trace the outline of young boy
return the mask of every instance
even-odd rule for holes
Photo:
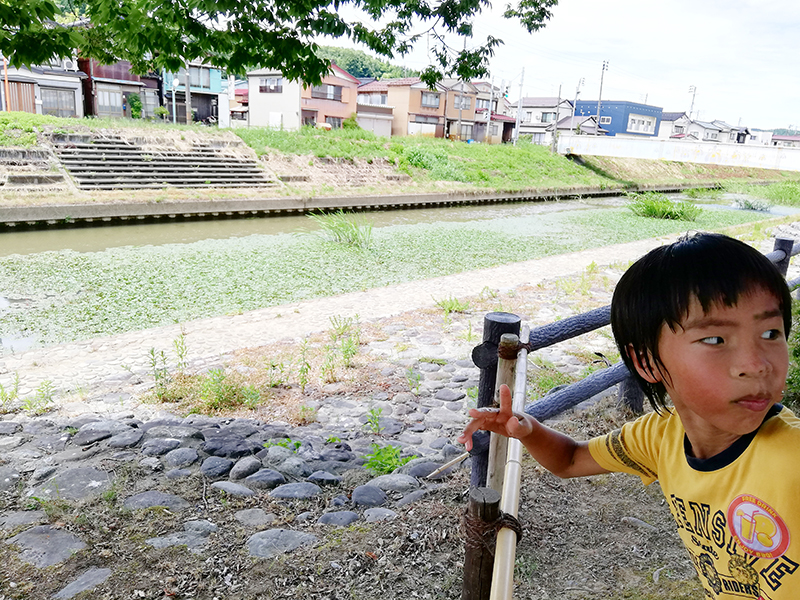
[[[472,409],[471,420],[459,440],[471,450],[473,433],[480,429],[520,439],[532,456],[555,475],[565,478],[619,471],[638,475],[645,484],[658,480],[709,599],[800,599],[800,471],[794,461],[800,459],[800,421],[780,403],[788,368],[787,339],[791,323],[791,298],[783,277],[763,255],[741,242],[719,234],[697,234],[651,251],[632,266],[619,281],[612,300],[612,327],[621,356],[656,410],[607,435],[581,443],[544,426],[529,416],[511,412],[511,394],[506,386],[500,390],[500,408]],[[668,395],[674,409],[666,405]]]

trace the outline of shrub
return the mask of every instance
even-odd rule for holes
[[[324,234],[336,242],[365,250],[370,247],[372,239],[372,223],[359,218],[352,213],[348,213],[340,209],[332,213],[323,213],[309,214],[308,217],[315,221]]]
[[[127,99],[130,109],[132,118],[137,119],[141,118],[142,114],[142,102],[139,94],[134,93],[128,95]]]
[[[664,194],[658,193],[649,192],[641,194],[632,194],[632,200],[627,207],[638,216],[652,218],[687,221],[694,221],[702,211],[699,207],[687,202],[674,202]]]
[[[357,117],[356,113],[351,113],[350,117],[343,120],[342,125],[342,129],[347,129],[354,130],[361,129],[357,121]]]

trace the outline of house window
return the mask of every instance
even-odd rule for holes
[[[415,115],[414,121],[418,123],[439,124],[439,118],[434,116],[419,115]]]
[[[718,133],[716,132],[710,132],[708,130],[705,134],[705,139],[709,139],[716,140],[718,139]]]
[[[41,88],[42,106],[43,114],[61,117],[72,117],[76,116],[75,103],[75,95],[74,91],[69,89]]]
[[[190,83],[191,87],[196,87],[204,89],[210,89],[210,69],[202,67],[190,67]]]
[[[457,95],[455,97],[454,108],[459,109],[468,110],[471,105],[471,99],[469,96]]]
[[[737,136],[736,132],[731,132],[730,135],[730,140],[736,140]]]
[[[634,114],[630,114],[628,124],[627,131],[632,132],[653,133],[655,130],[656,117],[648,116]],[[601,118],[601,124],[602,122],[602,116]]]
[[[282,89],[283,77],[269,77],[265,78],[259,78],[259,93],[282,93]]]
[[[326,84],[312,87],[312,98],[332,100],[342,102],[342,86]]]
[[[155,89],[143,89],[140,95],[142,103],[142,117],[149,118],[155,116],[154,111],[159,104],[157,92]]]
[[[673,133],[684,133],[684,126],[676,125],[674,125],[673,128]]]
[[[439,108],[440,104],[440,94],[436,93],[428,92],[423,92],[421,100],[421,106],[428,108]]]
[[[358,101],[360,104],[377,105],[386,105],[388,101],[388,94],[385,92],[375,92],[371,93],[362,93],[358,94]]]
[[[97,85],[98,116],[115,117],[123,117],[122,100],[122,93],[120,88],[116,86],[103,86]]]
[[[533,120],[533,112],[531,111],[526,111],[524,121],[527,122],[532,122]]]
[[[499,133],[499,127],[497,124],[493,124],[491,127],[491,135],[493,136],[497,136]]]
[[[600,123],[601,125],[610,124],[612,121],[612,117],[608,116],[601,116],[600,119]]]
[[[554,112],[543,112],[541,118],[542,122],[546,123],[555,121],[556,117],[556,113]]]
[[[537,144],[544,144],[545,140],[544,141],[545,134],[540,132],[541,133],[533,133],[532,136],[532,143]]]
[[[471,124],[466,124],[462,123],[461,128],[461,139],[471,139],[472,135],[473,125]]]
[[[329,124],[335,129],[342,128],[342,118],[340,117],[334,117],[327,116],[326,115],[325,122]]]
[[[487,99],[482,99],[478,98],[480,99],[476,99],[476,108],[479,109],[488,109],[489,107],[489,100]]]

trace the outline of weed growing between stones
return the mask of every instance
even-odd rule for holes
[[[363,466],[377,475],[389,474],[417,457],[417,455],[401,458],[401,448],[394,446],[389,446],[381,447],[377,444],[372,444],[370,453],[366,454],[367,461]]]
[[[380,423],[380,419],[382,412],[382,408],[374,407],[369,410],[367,414],[367,420],[364,426],[367,429],[372,433],[377,435],[380,434],[383,429],[382,425]]]
[[[20,383],[19,374],[15,372],[11,385],[7,388],[0,384],[0,413],[8,413],[13,411],[12,405],[18,400]]]
[[[452,296],[438,300],[434,299],[435,304],[444,311],[445,320],[448,321],[451,313],[466,313],[471,309],[469,302],[462,301]]]
[[[372,223],[354,214],[341,209],[331,213],[312,213],[308,215],[319,227],[324,237],[341,244],[351,247],[364,250],[369,249],[372,243]]]
[[[5,414],[14,413],[22,410],[32,415],[36,416],[44,414],[52,408],[54,403],[55,389],[52,381],[46,380],[40,383],[33,395],[22,397],[19,396],[20,384],[19,374],[15,372],[11,383],[7,388],[0,384],[0,414]]]

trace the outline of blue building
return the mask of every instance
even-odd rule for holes
[[[662,108],[648,105],[625,101],[602,100],[600,104],[600,116],[599,123],[602,129],[607,131],[606,135],[613,136],[620,135],[636,137],[656,137],[658,132],[662,115]],[[584,116],[597,115],[598,102],[594,100],[580,100],[576,103],[575,116]]]

